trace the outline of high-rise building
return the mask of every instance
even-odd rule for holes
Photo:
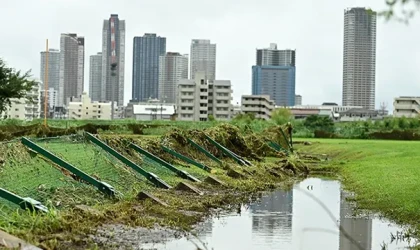
[[[193,39],[191,45],[190,59],[191,63],[190,68],[190,79],[194,79],[197,72],[204,72],[207,80],[216,80],[216,44],[211,44],[210,40]]]
[[[180,79],[188,79],[188,55],[182,55],[176,52],[169,52],[165,55],[159,57],[159,100],[166,103],[176,103],[176,87]]]
[[[60,76],[58,93],[59,95],[58,102],[58,106],[62,107],[68,104],[69,100],[73,97],[80,97],[83,91],[84,77],[84,37],[78,37],[77,34],[71,33],[62,33],[60,41],[60,71],[59,78]]]
[[[295,95],[295,106],[302,105],[302,96],[300,95]]]
[[[101,97],[102,77],[102,54],[103,53],[99,52],[95,55],[91,55],[90,57],[89,74],[89,95],[92,101],[101,101]]]
[[[166,38],[158,36],[155,34],[147,33],[143,36],[139,37],[134,37],[133,46],[133,68],[132,91],[132,100],[139,102],[147,101],[149,98],[154,99],[158,98],[159,92],[159,57],[166,54]]]
[[[58,91],[59,86],[60,72],[60,51],[56,49],[49,49],[48,52],[48,88],[52,88],[57,91]],[[46,58],[47,52],[42,50],[41,55],[41,69],[40,76],[41,82],[45,83]]]
[[[272,43],[269,48],[261,49],[257,49],[256,57],[256,65],[252,67],[252,95],[268,95],[272,101],[273,99],[277,106],[295,106],[295,93],[296,71],[296,51],[288,49],[286,50],[278,50],[276,44]]]
[[[296,66],[295,61],[296,63],[296,52],[297,51],[288,49],[284,50],[278,50],[277,48],[277,44],[273,43],[271,43],[269,48],[259,49],[257,49],[256,65],[261,66]]]
[[[375,106],[375,82],[376,60],[376,13],[367,8],[351,8],[344,11],[344,45],[343,68],[343,87],[342,100],[343,106],[362,106],[367,109],[374,110]]]
[[[115,101],[118,106],[124,106],[124,81],[125,59],[125,21],[119,19],[117,14],[112,14],[108,20],[104,20],[103,24],[102,41],[102,78],[100,90],[101,95],[100,97],[100,101],[107,101],[105,102]],[[114,72],[111,72],[111,64],[115,63],[116,65]]]

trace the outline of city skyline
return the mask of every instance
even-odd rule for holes
[[[28,24],[24,32],[14,32],[24,26],[21,20],[25,20],[22,12],[12,16],[5,13],[11,24],[6,27],[5,32],[8,38],[1,41],[0,51],[4,60],[10,65],[21,70],[33,69],[32,74],[40,75],[39,52],[45,48],[45,39],[49,38],[51,48],[59,48],[58,35],[64,31],[76,32],[86,37],[86,55],[93,55],[100,51],[102,20],[111,13],[118,13],[120,17],[130,23],[126,32],[128,52],[126,62],[131,63],[132,37],[149,32],[155,32],[168,38],[168,51],[176,51],[189,52],[191,38],[209,39],[218,44],[218,58],[216,68],[217,79],[232,79],[235,102],[240,100],[240,95],[249,94],[251,74],[249,67],[255,62],[255,48],[264,46],[268,43],[274,41],[278,43],[280,48],[292,48],[299,51],[296,91],[304,97],[304,104],[318,104],[327,101],[341,103],[342,95],[343,33],[344,10],[349,7],[367,6],[379,11],[385,8],[385,3],[378,1],[360,1],[326,2],[329,8],[323,9],[316,6],[310,10],[304,10],[291,16],[290,10],[300,5],[296,3],[290,3],[281,10],[282,15],[274,15],[274,11],[264,9],[263,15],[254,11],[263,9],[259,4],[244,3],[241,13],[234,11],[233,5],[229,4],[217,14],[209,12],[201,15],[191,10],[203,7],[191,1],[188,11],[168,2],[169,6],[178,10],[178,14],[171,12],[163,20],[151,14],[159,5],[152,3],[135,13],[130,9],[137,8],[139,4],[133,3],[126,7],[116,6],[109,1],[101,1],[95,13],[84,11],[78,15],[78,19],[71,18],[69,10],[81,10],[84,3],[76,0],[64,8],[59,3],[28,3],[29,8],[40,11],[45,14]],[[417,83],[420,79],[417,70],[420,64],[415,58],[420,53],[415,46],[420,40],[415,28],[420,21],[417,16],[407,25],[394,21],[386,23],[382,18],[378,18],[377,50],[376,107],[382,102],[388,103],[388,110],[395,96],[402,96],[420,92],[420,87]],[[269,17],[271,22],[281,23],[286,20],[297,19],[290,25],[283,27],[281,34],[273,33],[271,29],[263,27]],[[131,68],[126,66],[125,73],[125,103],[131,98]],[[244,16],[256,16],[256,21],[247,25],[238,25],[238,20],[246,20]],[[11,2],[4,7],[10,11],[19,6]],[[57,14],[51,15],[41,9],[55,8]],[[34,27],[46,25],[47,29],[38,30]],[[312,18],[311,23],[303,22],[307,16]],[[256,31],[255,36],[248,36],[251,29]],[[235,31],[235,40],[227,35]],[[85,73],[85,90],[89,76]],[[397,65],[405,65],[398,70],[394,70]],[[405,37],[401,40],[393,39],[396,37]],[[317,86],[315,92],[312,86]]]

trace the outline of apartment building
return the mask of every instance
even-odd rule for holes
[[[11,119],[16,119],[30,121],[34,119],[40,118],[41,104],[42,104],[40,94],[41,82],[33,87],[31,91],[27,92],[27,97],[18,99],[15,98],[11,99],[11,105],[1,116],[2,118]]]
[[[111,120],[111,102],[92,102],[90,98],[85,91],[79,100],[70,101],[68,107],[68,118],[78,120],[96,120],[94,119],[103,120]],[[114,112],[118,112],[118,108],[116,107]]]
[[[393,105],[394,107],[393,116],[396,117],[408,117],[406,118],[420,117],[420,97],[414,97],[403,96],[395,98],[394,97],[394,101]]]
[[[206,72],[197,72],[194,79],[181,79],[177,87],[177,115],[179,120],[192,121],[207,121],[209,116],[212,115],[217,120],[230,120],[232,117],[232,92],[231,82],[227,80],[206,80]]]
[[[376,68],[376,23],[377,13],[371,10],[364,8],[350,8],[345,10],[344,15],[344,38],[343,61],[343,77],[342,106],[361,106],[366,109],[375,110],[375,90]]]
[[[168,103],[155,99],[154,100],[150,100],[146,102],[129,102],[125,110],[125,118],[133,119],[138,120],[144,121],[159,120],[170,120],[174,119],[175,113],[175,104]]]
[[[243,95],[241,99],[241,112],[244,114],[254,114],[256,119],[262,119],[267,120],[271,119],[271,114],[272,112],[275,108],[275,102],[269,98],[271,97],[267,95]]]

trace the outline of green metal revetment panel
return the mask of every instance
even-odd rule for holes
[[[206,156],[220,165],[222,165],[223,164],[221,160],[220,160],[215,156],[199,145],[190,139],[187,139],[190,144],[191,145],[195,148],[200,152],[205,154]]]
[[[289,155],[289,151],[281,147],[282,146],[272,141],[270,141],[269,140],[268,145],[275,150],[280,152],[284,152],[288,155]]]
[[[209,136],[205,135],[206,139],[211,143],[225,154],[234,160],[239,164],[244,166],[248,164],[240,158],[235,154],[223,146],[221,145],[211,138]]]
[[[160,158],[143,149],[137,145],[130,143],[129,146],[136,151],[141,154],[142,154],[156,162],[165,167],[176,174],[180,177],[186,179],[196,182],[200,182],[200,180],[199,180],[187,172],[179,169]]]
[[[41,202],[40,202],[28,197],[24,198],[17,195],[6,190],[2,188],[0,188],[0,197],[5,199],[19,206],[23,209],[28,209],[32,211],[43,212],[48,212],[48,208],[41,204]]]
[[[193,165],[202,169],[208,172],[211,172],[212,170],[211,168],[192,159],[177,152],[173,150],[162,145],[161,146],[162,150],[163,150],[168,153],[175,157]]]
[[[87,139],[88,139],[93,143],[100,147],[104,150],[109,153],[116,158],[126,165],[146,178],[155,185],[160,188],[169,189],[172,187],[153,173],[147,171],[142,168],[112,148],[88,132],[85,132]]]
[[[101,182],[92,177],[69,163],[56,156],[52,153],[36,144],[24,137],[20,140],[25,146],[47,158],[54,163],[76,175],[78,177],[96,187],[102,192],[108,195],[113,196],[115,195],[115,191],[113,187],[105,182]]]

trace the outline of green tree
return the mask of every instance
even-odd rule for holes
[[[310,129],[315,130],[320,130],[329,132],[333,132],[334,130],[334,124],[333,120],[329,117],[327,116],[311,115],[306,118],[304,122],[304,126]]]
[[[379,15],[383,16],[388,20],[393,18],[394,19],[405,22],[407,23],[409,19],[410,19],[414,16],[416,12],[420,11],[420,0],[385,0],[386,6],[387,4],[387,9],[383,11],[379,12]],[[401,13],[396,13],[399,12]]]
[[[290,121],[292,116],[292,115],[289,109],[284,108],[280,108],[275,110],[271,113],[271,118],[276,124],[281,125],[286,123]]]
[[[11,98],[22,98],[26,97],[27,92],[31,91],[32,87],[38,82],[29,79],[31,76],[30,71],[23,73],[12,68],[9,68],[1,58],[0,61],[0,114],[5,112],[11,104]]]

